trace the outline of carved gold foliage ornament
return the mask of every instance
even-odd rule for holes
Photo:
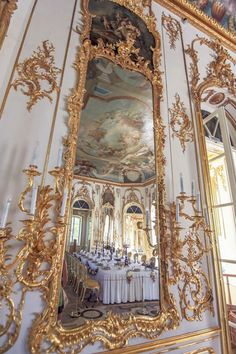
[[[181,281],[179,288],[182,314],[189,320],[200,318],[203,311],[210,308],[212,300],[210,285],[199,264],[207,251],[199,234],[200,228],[206,230],[203,217],[197,213],[194,217],[185,217],[192,222],[184,239],[180,233],[180,225],[175,223],[174,232],[168,233],[167,215],[173,219],[172,211],[168,214],[165,209],[165,161],[164,150],[165,138],[164,127],[160,112],[160,102],[162,94],[162,85],[160,67],[160,36],[155,27],[155,23],[149,1],[141,0],[112,0],[113,2],[125,7],[141,18],[149,31],[153,36],[155,45],[152,49],[152,65],[140,55],[140,51],[134,45],[134,39],[139,35],[138,31],[128,33],[126,39],[110,44],[105,43],[101,40],[93,46],[90,39],[91,21],[92,16],[88,10],[88,0],[83,0],[82,16],[84,21],[84,27],[81,32],[82,44],[79,49],[75,64],[78,80],[68,101],[68,134],[64,140],[64,168],[55,168],[50,174],[54,177],[54,187],[41,185],[37,194],[35,215],[30,215],[24,205],[26,196],[31,192],[36,178],[40,175],[36,166],[30,166],[25,172],[28,177],[27,185],[21,196],[19,204],[21,211],[27,214],[27,219],[23,221],[23,226],[16,237],[23,245],[14,262],[16,282],[22,287],[22,296],[27,291],[40,291],[44,302],[43,311],[35,317],[28,338],[28,348],[31,353],[78,353],[87,345],[100,341],[109,351],[127,345],[129,339],[139,336],[153,340],[165,330],[175,329],[181,322],[174,297],[170,292],[170,286]],[[81,327],[70,329],[63,328],[57,322],[59,294],[64,253],[73,187],[73,176],[80,117],[84,99],[86,78],[89,61],[97,57],[103,57],[124,68],[140,72],[151,81],[153,90],[153,115],[155,142],[157,196],[156,194],[158,227],[160,264],[160,294],[161,310],[155,317],[129,315],[125,317],[109,312],[104,320],[88,321]],[[35,57],[26,60],[19,69],[21,77],[13,84],[29,88],[26,92],[30,99],[29,110],[38,100],[49,96],[57,88],[56,79],[59,69],[55,68],[52,55],[53,47],[44,42],[43,48],[34,53]],[[12,299],[12,279],[6,272],[5,247],[0,247],[0,270],[6,278],[6,288],[0,288],[0,300],[7,302],[9,310],[8,322],[2,327],[6,334],[6,341],[2,350],[11,348],[19,334],[23,298],[16,311]],[[10,235],[8,227],[0,231],[0,245],[5,243],[6,235]],[[51,85],[45,92],[40,85],[42,79]],[[13,336],[8,323],[14,323],[16,330]],[[181,216],[187,215],[181,206]],[[65,208],[62,214],[63,200]],[[86,194],[85,187],[81,192]],[[172,275],[169,268],[173,269]]]
[[[169,42],[171,50],[176,48],[176,41],[179,40],[182,34],[182,29],[180,24],[179,21],[178,21],[170,15],[168,16],[163,13],[162,14],[162,25],[165,29],[169,38]]]
[[[235,33],[230,31],[225,28],[218,22],[214,18],[210,17],[203,11],[188,0],[171,0],[173,1],[165,0],[154,0],[158,3],[177,15],[181,18],[186,19],[192,24],[210,37],[214,38],[218,38],[222,43],[233,51],[236,51],[236,38]],[[231,18],[231,25],[234,20],[235,19]]]
[[[187,48],[186,53],[190,59],[191,92],[193,97],[196,115],[196,125],[199,136],[200,146],[200,152],[202,157],[201,162],[206,192],[208,205],[212,204],[210,188],[210,181],[209,166],[207,156],[206,146],[201,108],[201,103],[208,90],[218,88],[216,87],[223,88],[230,94],[236,95],[236,77],[234,71],[236,60],[232,58],[228,51],[222,46],[218,40],[211,40],[197,36]],[[216,266],[216,281],[218,293],[217,295],[219,304],[224,310],[219,312],[222,329],[223,338],[225,343],[224,348],[224,352],[231,352],[228,331],[228,325],[227,320],[224,315],[224,311],[226,311],[225,304],[221,300],[223,296],[222,290],[218,280],[221,276],[221,270]],[[200,74],[199,66],[200,56],[198,51],[199,49],[211,52],[211,61],[206,67],[205,74]],[[217,258],[218,256],[216,250],[215,238],[213,237],[214,246],[213,249],[213,257]]]
[[[176,92],[175,99],[175,103],[173,103],[172,107],[169,111],[171,119],[170,121],[170,125],[173,131],[172,136],[176,136],[179,140],[183,151],[184,153],[186,148],[186,143],[194,141],[193,140],[193,130],[192,123],[189,118],[186,112],[186,109],[183,102],[181,102],[180,97]]]
[[[72,204],[74,204],[75,201],[79,199],[85,200],[88,204],[91,209],[94,208],[95,203],[94,200],[94,191],[91,184],[89,184],[84,181],[81,183],[82,182],[77,182],[73,185],[72,192],[72,196],[73,196],[72,200]],[[90,195],[89,188],[86,186],[91,186],[92,190],[92,196]],[[83,184],[80,187],[79,189],[74,188],[79,184]]]
[[[11,17],[13,13],[17,8],[17,4],[18,0],[0,0],[0,49],[7,32]]]
[[[203,214],[197,209],[196,202],[196,198],[192,196],[188,196],[182,192],[178,197],[180,205],[179,209],[180,218],[180,222],[174,222],[170,227],[170,240],[171,246],[169,249],[169,260],[174,260],[170,265],[171,273],[170,282],[178,285],[180,300],[179,302],[183,318],[189,321],[202,320],[202,313],[208,310],[213,314],[213,298],[211,285],[207,275],[202,268],[202,262],[206,254],[211,251],[212,245],[212,233],[209,227],[206,223]],[[176,212],[176,206],[174,202],[167,213],[169,219],[172,220]],[[190,213],[185,211],[187,206],[188,211],[189,207],[193,210]]]
[[[16,91],[20,87],[21,92],[29,98],[27,104],[27,108],[30,112],[32,108],[39,100],[46,98],[51,102],[53,101],[52,95],[54,92],[59,93],[59,88],[57,82],[57,76],[61,73],[61,69],[57,68],[55,65],[54,53],[55,49],[54,49],[53,45],[47,41],[43,41],[41,48],[40,46],[34,51],[31,57],[24,60],[23,63],[19,63],[16,68],[17,69],[18,77],[12,84],[12,85]]]
[[[58,256],[61,242],[61,236],[64,231],[65,225],[63,222],[63,218],[59,216],[58,208],[55,208],[55,221],[53,225],[49,213],[50,208],[61,203],[61,194],[57,187],[58,173],[63,181],[64,177],[64,169],[52,171],[52,175],[56,175],[54,192],[50,186],[41,186],[38,195],[35,215],[31,215],[24,207],[25,199],[28,193],[31,193],[35,177],[40,175],[36,166],[31,166],[24,171],[28,179],[27,186],[20,196],[19,207],[22,211],[28,215],[27,219],[21,221],[24,225],[15,238],[20,242],[20,248],[13,262],[9,264],[9,259],[7,252],[9,248],[7,242],[12,240],[11,228],[7,226],[0,229],[0,305],[4,310],[5,318],[0,317],[0,335],[2,339],[0,347],[0,353],[4,353],[14,345],[19,335],[22,319],[22,314],[26,293],[35,289],[42,291],[44,300],[46,301],[49,289],[48,285],[58,270],[60,260]],[[18,294],[20,294],[20,298],[16,304],[12,296],[15,291],[14,286],[18,283]]]
[[[236,61],[222,45],[216,40],[209,40],[205,38],[196,36],[198,37],[193,40],[190,46],[185,51],[192,61],[190,65],[191,83],[191,89],[193,97],[196,103],[200,105],[201,100],[203,92],[207,89],[211,87],[217,87],[226,88],[230,94],[236,95],[236,78],[232,67],[236,65]],[[198,66],[199,59],[198,54],[196,47],[197,45],[202,46],[206,46],[213,51],[213,55],[212,53],[213,60],[207,65],[206,70],[206,76],[201,80],[199,71]]]
[[[9,257],[7,254],[9,247],[6,243],[12,239],[11,231],[12,232],[11,228],[8,226],[5,228],[0,228],[0,309],[4,308],[6,314],[5,319],[1,314],[0,321],[0,337],[2,337],[0,348],[0,353],[3,353],[10,349],[11,347],[16,341],[18,337],[21,325],[22,317],[22,309],[24,304],[25,298],[25,289],[22,290],[21,297],[17,307],[12,299],[12,294],[13,288],[15,281],[15,277],[9,273],[15,263],[9,265]]]
[[[91,15],[88,10],[88,0],[82,2],[84,25],[83,30],[76,29],[80,34],[82,42],[74,65],[79,78],[73,92],[68,101],[68,110],[69,114],[68,123],[69,132],[64,141],[65,150],[64,185],[70,192],[72,186],[74,163],[76,155],[76,147],[81,110],[83,106],[83,101],[88,64],[91,59],[98,57],[104,57],[125,68],[139,72],[146,76],[152,83],[154,100],[154,126],[156,142],[156,160],[158,171],[157,177],[159,214],[159,219],[165,221],[164,208],[164,195],[165,191],[164,178],[164,164],[165,160],[163,151],[165,140],[164,129],[160,113],[160,102],[162,91],[161,73],[159,68],[160,62],[160,37],[155,28],[155,21],[148,1],[114,0],[117,4],[124,6],[142,19],[155,40],[155,47],[153,48],[152,69],[149,65],[149,62],[140,56],[139,49],[134,46],[134,41],[139,32],[130,28],[125,40],[120,40],[115,43],[104,43],[103,40],[98,40],[97,44],[93,45],[90,40],[91,20]],[[159,314],[151,319],[149,317],[132,315],[124,317],[110,312],[104,320],[88,322],[83,326],[76,329],[64,329],[57,324],[57,309],[55,305],[58,301],[58,294],[61,281],[60,276],[63,254],[63,246],[57,258],[60,267],[56,269],[51,279],[55,281],[49,281],[47,287],[45,284],[45,296],[47,300],[47,306],[42,314],[34,322],[30,332],[29,345],[31,353],[39,353],[46,344],[49,352],[78,352],[89,343],[100,341],[108,350],[119,348],[127,344],[129,339],[136,336],[140,336],[152,339],[156,337],[165,330],[177,328],[179,321],[179,316],[171,294],[168,289],[168,275],[164,272],[163,283],[160,289],[164,289],[162,297],[163,305]],[[165,258],[165,227],[160,224],[161,255]],[[66,232],[64,232],[61,244],[65,244]],[[69,218],[69,210],[66,217]]]

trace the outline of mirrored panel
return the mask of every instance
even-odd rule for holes
[[[160,309],[160,290],[159,263],[157,232],[157,217],[155,149],[153,118],[153,90],[151,82],[141,73],[121,66],[101,55],[88,62],[83,110],[81,114],[74,171],[73,195],[64,261],[58,318],[65,327],[79,327],[89,320],[105,319],[109,311],[126,317],[130,315],[156,317]],[[127,41],[132,47],[132,59],[135,63],[141,53],[147,64],[152,69],[152,53],[150,49],[154,44],[153,39],[140,19],[122,6],[109,1],[103,0],[102,4],[106,3],[106,12],[98,0],[90,0],[89,5],[90,11],[97,14],[93,17],[90,37],[92,45],[99,45],[100,39],[108,46],[118,42]]]
[[[105,318],[109,311],[125,315],[132,313],[136,315],[156,316],[159,311],[159,276],[158,255],[153,255],[153,246],[157,245],[156,229],[156,209],[155,160],[152,102],[152,85],[142,74],[124,69],[105,58],[91,60],[88,67],[84,108],[81,117],[74,174],[73,201],[71,207],[71,216],[64,264],[68,278],[62,281],[64,301],[59,317],[65,326],[80,326],[88,319]]]

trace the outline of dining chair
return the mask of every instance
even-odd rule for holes
[[[96,300],[98,303],[98,297],[100,289],[100,285],[99,282],[88,277],[87,273],[87,269],[86,266],[81,263],[80,262],[80,267],[79,271],[80,277],[80,283],[82,284],[82,288],[80,296],[80,303],[83,304],[84,299],[86,291],[87,290],[95,291],[97,292],[97,296]]]

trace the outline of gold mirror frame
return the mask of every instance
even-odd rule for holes
[[[126,8],[142,19],[155,41],[155,48],[153,48],[153,69],[149,69],[147,61],[140,57],[135,63],[130,57],[134,49],[133,45],[128,41],[120,41],[116,49],[119,54],[115,54],[114,49],[111,45],[105,45],[101,40],[96,47],[92,45],[89,38],[92,20],[92,16],[88,9],[89,0],[83,0],[82,7],[83,29],[80,33],[81,45],[74,65],[79,77],[73,93],[69,98],[68,103],[69,118],[68,123],[69,132],[67,138],[63,140],[66,150],[64,157],[65,161],[63,186],[69,190],[65,220],[68,220],[72,185],[73,181],[73,173],[80,116],[83,105],[87,68],[89,61],[96,57],[104,57],[126,69],[133,70],[143,74],[151,82],[153,90],[153,118],[156,154],[156,181],[158,188],[158,196],[159,234],[160,244],[155,247],[159,248],[160,258],[160,296],[161,308],[159,314],[153,318],[142,316],[137,317],[132,314],[127,318],[122,318],[120,315],[109,313],[105,320],[89,322],[79,328],[68,330],[57,324],[57,306],[62,267],[67,230],[63,225],[60,230],[60,254],[55,256],[54,275],[49,283],[44,295],[47,307],[43,312],[34,322],[29,335],[29,345],[31,353],[39,353],[45,346],[45,353],[55,352],[64,353],[66,349],[78,353],[84,346],[100,341],[108,349],[115,349],[127,345],[129,339],[135,337],[144,337],[150,339],[154,339],[164,331],[176,328],[179,324],[179,316],[172,296],[169,292],[168,286],[169,282],[167,268],[167,235],[165,223],[165,214],[164,201],[165,197],[164,170],[165,161],[164,152],[165,137],[163,124],[160,114],[160,102],[162,95],[162,89],[161,72],[159,68],[160,62],[160,36],[155,27],[155,18],[151,10],[149,1],[111,0]]]

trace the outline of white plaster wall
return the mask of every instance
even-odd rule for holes
[[[20,223],[15,221],[24,218],[17,208],[18,199],[26,184],[26,179],[21,170],[27,167],[31,160],[36,141],[40,142],[37,165],[42,172],[50,132],[55,101],[55,94],[53,97],[53,103],[51,104],[45,99],[33,107],[31,114],[26,110],[26,97],[19,92],[11,89],[9,93],[0,123],[0,158],[1,162],[0,173],[0,206],[1,214],[6,200],[9,196],[13,199],[9,214],[8,221],[12,221],[13,234],[19,231]],[[55,62],[57,67],[62,67],[74,4],[74,0],[63,1],[59,0],[55,9],[55,2],[48,0],[40,0],[35,8],[30,26],[25,39],[25,43],[21,51],[19,62],[22,62],[26,58],[31,56],[33,51],[45,40],[52,42],[55,47]],[[26,303],[24,307],[22,327],[18,341],[9,352],[22,354],[27,352],[27,340],[28,332],[36,313],[42,311],[42,301],[39,292],[27,293]],[[14,51],[11,46],[15,44],[13,40],[9,43],[8,38],[3,44],[10,47],[0,52],[1,63],[9,64],[7,72],[11,72],[12,61],[10,55],[15,56]],[[26,21],[30,11],[30,6],[27,7],[24,0],[19,0],[19,12],[22,6],[22,28]],[[23,30],[18,24],[14,29],[14,33],[15,43],[21,40]],[[19,24],[20,13],[16,11],[12,17],[17,16]],[[15,254],[15,248],[11,250]],[[32,6],[31,1],[27,4]],[[40,177],[37,182],[40,183]]]
[[[72,67],[79,44],[79,38],[76,32],[72,30],[67,54],[66,49],[75,0],[57,0],[56,5],[54,1],[48,0],[40,0],[36,5],[28,31],[19,58],[19,62],[30,56],[44,40],[48,39],[55,46],[55,61],[57,67],[62,68],[65,60],[64,76],[62,81],[58,107],[56,107],[56,98],[55,94],[51,105],[48,100],[43,100],[33,107],[30,114],[26,108],[26,98],[18,91],[10,90],[0,124],[0,152],[1,156],[0,177],[0,211],[2,211],[6,198],[10,196],[13,200],[9,216],[9,221],[13,221],[12,225],[15,233],[20,226],[16,220],[23,219],[17,208],[18,197],[25,185],[26,178],[20,171],[29,165],[36,141],[40,141],[40,151],[38,159],[39,170],[42,171],[47,150],[54,112],[56,116],[56,121],[50,153],[48,171],[56,166],[57,152],[63,137],[67,132],[66,122],[68,115],[66,108],[67,99],[76,81],[75,71]],[[169,48],[169,40],[161,24],[161,15],[164,10],[166,15],[170,12],[153,2],[153,10],[157,18],[157,25],[162,41],[162,64],[164,93],[161,105],[161,113],[166,129],[166,143],[165,152],[167,160],[166,171],[167,201],[173,201],[179,190],[179,174],[183,172],[186,191],[190,192],[191,181],[194,179],[197,185],[199,179],[197,169],[195,144],[188,144],[185,152],[183,155],[179,141],[171,136],[171,132],[168,126],[169,118],[168,110],[174,101],[174,96],[177,91],[185,104],[188,113],[191,118],[191,112],[181,41],[177,42],[175,52]],[[0,67],[4,74],[1,84],[0,93],[0,100],[4,96],[6,87],[34,1],[18,0],[18,10],[14,13],[7,37],[0,53]],[[34,292],[28,294],[24,312],[24,318],[19,339],[9,353],[27,353],[27,336],[35,313],[42,309],[40,293]],[[163,333],[160,338],[166,338],[176,335],[213,327],[218,325],[217,308],[214,317],[210,316],[207,311],[203,316],[203,320],[199,322],[188,322],[184,319],[176,330]],[[199,32],[186,22],[182,27],[185,47],[192,41]],[[103,351],[100,342],[85,348],[82,353],[93,353]],[[78,2],[73,23],[73,28],[82,21],[79,11],[80,3]],[[202,50],[202,69],[210,59],[209,54]],[[219,339],[212,341],[217,353],[221,353]],[[130,345],[149,341],[142,338],[137,338],[130,341]],[[177,354],[183,353],[179,351],[172,351]],[[120,195],[120,203],[122,203],[122,195]],[[51,181],[47,176],[46,181]]]

